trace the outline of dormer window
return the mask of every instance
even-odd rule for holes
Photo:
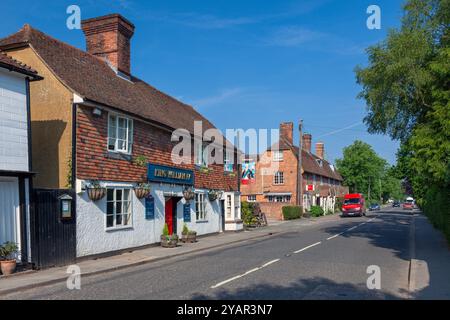
[[[128,118],[119,116],[115,114],[109,114],[108,119],[108,151],[122,153],[131,154],[132,145],[133,129],[133,120]]]
[[[316,159],[317,162],[320,167],[323,167],[323,160],[321,159]]]

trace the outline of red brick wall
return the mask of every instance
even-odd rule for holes
[[[266,214],[267,219],[283,220],[282,209],[282,207],[286,206],[293,205],[292,203],[286,203],[266,202],[261,202],[260,205],[261,211]]]
[[[107,112],[103,112],[101,117],[92,116],[91,107],[79,106],[77,113],[77,156],[76,167],[78,179],[91,180],[95,179],[100,180],[132,182],[141,182],[147,173],[147,168],[141,167],[128,160],[114,159],[108,156],[107,145]],[[194,170],[195,176],[195,188],[202,188],[228,190],[238,190],[238,175],[235,171],[235,177],[225,174],[223,165],[209,165],[213,172],[203,173],[196,170],[194,165],[174,165],[171,160],[172,147],[177,144],[170,141],[171,135],[167,132],[139,121],[134,120],[134,129],[132,153],[133,158],[140,155],[146,156],[147,162]]]

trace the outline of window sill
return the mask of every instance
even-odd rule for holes
[[[205,224],[210,222],[207,220],[198,220],[200,221],[196,221],[196,223],[201,224]]]
[[[124,153],[115,151],[108,151],[106,155],[107,158],[115,159],[117,160],[121,160],[132,161],[132,157],[131,154]]]
[[[105,229],[106,232],[111,232],[124,230],[133,229],[133,226],[124,226],[120,227],[110,227]]]

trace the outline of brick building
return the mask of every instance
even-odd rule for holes
[[[200,235],[242,228],[237,168],[218,164],[210,164],[205,157],[185,156],[189,163],[174,164],[171,157],[172,148],[178,143],[171,140],[173,130],[181,128],[194,135],[194,121],[200,121],[204,131],[215,127],[193,108],[165,94],[132,75],[130,58],[131,40],[135,28],[133,24],[117,14],[82,21],[82,28],[86,38],[86,52],[59,41],[27,25],[16,33],[0,40],[0,48],[31,66],[44,76],[44,80],[30,86],[31,93],[32,147],[36,174],[35,187],[58,189],[70,187],[76,192],[74,207],[76,211],[76,256],[81,257],[137,247],[159,242],[163,227],[166,222],[171,232],[180,234],[184,223]],[[141,200],[135,190],[140,182],[150,185],[151,193]],[[93,200],[94,187],[100,188],[100,199]],[[191,191],[193,199],[185,196],[187,191]],[[236,149],[228,151],[236,157]]]
[[[297,201],[298,175],[298,164],[299,148],[293,143],[293,122],[280,124],[280,135],[279,142],[273,145],[261,155],[248,155],[242,162],[247,163],[255,163],[255,179],[249,183],[241,185],[241,201],[258,202],[263,210],[270,218],[282,219],[282,207],[288,205],[296,205]],[[325,211],[334,210],[336,197],[343,196],[348,190],[342,186],[342,177],[332,164],[324,159],[324,143],[320,142],[316,143],[316,151],[314,155],[311,150],[312,138],[311,134],[303,134],[302,162],[303,190],[303,206],[308,211],[312,205],[320,205]],[[308,191],[308,184],[312,190]]]

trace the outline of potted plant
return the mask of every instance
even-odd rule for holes
[[[195,193],[192,189],[192,188],[189,187],[189,188],[186,187],[183,191],[183,196],[187,202],[188,201],[193,200],[195,197]]]
[[[210,190],[208,193],[208,197],[210,201],[213,201],[217,200],[218,196],[218,192],[214,190]]]
[[[173,248],[177,246],[179,238],[178,237],[176,234],[169,235],[168,225],[166,224],[165,224],[163,229],[163,233],[161,236],[161,246],[167,248]]]
[[[18,245],[12,242],[7,242],[3,244],[5,245],[0,246],[0,268],[3,275],[8,275],[13,274],[16,268],[16,261],[13,255],[18,252]]]
[[[135,193],[138,199],[142,199],[146,197],[150,194],[151,190],[151,185],[148,183],[140,182],[142,183],[137,184],[134,188]]]
[[[88,185],[87,190],[87,191],[89,198],[93,201],[97,201],[103,198],[106,194],[106,188],[102,186],[101,185],[99,181],[95,180],[94,180]]]
[[[195,231],[189,230],[186,224],[184,224],[182,232],[182,242],[187,243],[193,243],[197,242],[196,237],[197,236],[197,232]]]

